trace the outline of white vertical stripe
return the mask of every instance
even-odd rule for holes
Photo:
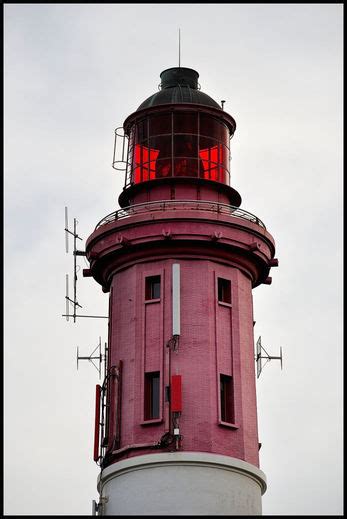
[[[180,335],[180,264],[173,264],[172,267],[172,313],[173,331],[173,335]]]

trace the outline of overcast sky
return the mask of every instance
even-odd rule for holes
[[[97,371],[85,361],[76,371],[76,346],[83,355],[89,355],[101,339],[107,340],[107,319],[80,319],[76,324],[65,321],[65,273],[72,279],[73,257],[64,253],[64,205],[69,207],[70,220],[78,218],[78,233],[85,240],[102,217],[118,208],[117,199],[123,185],[123,175],[112,170],[113,131],[142,101],[158,90],[160,71],[178,64],[178,28],[181,27],[181,65],[197,69],[202,90],[218,101],[226,99],[225,108],[235,119],[238,127],[231,143],[231,184],[242,194],[242,207],[260,217],[276,241],[279,267],[272,269],[273,284],[254,289],[255,341],[260,334],[267,351],[276,356],[283,346],[283,372],[276,360],[267,364],[257,384],[260,466],[267,476],[268,489],[262,500],[264,515],[339,515],[342,508],[342,4],[6,4],[5,9],[5,354],[5,485],[4,502],[6,515],[90,515],[92,499],[97,499],[96,481],[99,471],[93,461],[94,399]],[[107,315],[108,297],[93,280],[78,274],[78,300],[85,314]],[[80,269],[86,268],[85,258],[79,258]]]

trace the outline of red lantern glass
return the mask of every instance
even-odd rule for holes
[[[129,136],[129,167],[127,173],[127,184],[137,184],[141,182],[162,178],[175,177],[195,177],[229,184],[229,150],[230,132],[226,124],[215,116],[206,113],[185,111],[172,111],[156,114],[147,115],[133,124]]]

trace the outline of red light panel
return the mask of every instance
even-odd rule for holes
[[[222,163],[222,145],[216,146],[202,150],[200,150],[199,155],[201,157],[203,165],[203,178],[216,181],[221,181],[220,177],[222,173],[222,167],[218,164]]]
[[[171,379],[171,411],[174,412],[182,412],[182,390],[181,375],[173,375]]]
[[[149,180],[155,179],[158,175],[156,172],[156,163],[160,150],[154,149],[149,150],[146,146],[135,145],[134,168],[134,183],[138,183]],[[216,181],[224,181],[225,174],[221,165],[223,162],[223,145],[216,146],[199,151],[199,155],[201,160],[202,168],[200,175],[203,178]],[[196,176],[197,164],[197,159],[175,159],[175,172],[174,176]],[[169,164],[166,159],[165,164],[169,169],[165,174],[159,176],[164,176],[170,175],[171,171],[171,159]]]
[[[148,149],[147,147],[137,144],[135,145],[134,168],[134,183],[137,183],[145,181],[155,179],[155,164],[160,150],[152,149]]]

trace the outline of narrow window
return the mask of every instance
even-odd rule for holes
[[[220,374],[220,391],[221,413],[221,421],[229,423],[234,423],[233,398],[232,377],[225,375]]]
[[[227,303],[231,304],[231,284],[230,280],[227,280],[222,278],[218,278],[218,301],[221,302]]]
[[[145,291],[145,298],[146,300],[159,299],[160,297],[160,276],[152,276],[146,278]]]
[[[160,385],[159,383],[160,379],[160,372],[152,372],[150,373],[145,373],[145,393],[144,398],[145,402],[144,417],[145,420],[150,420],[159,418],[159,407]]]

